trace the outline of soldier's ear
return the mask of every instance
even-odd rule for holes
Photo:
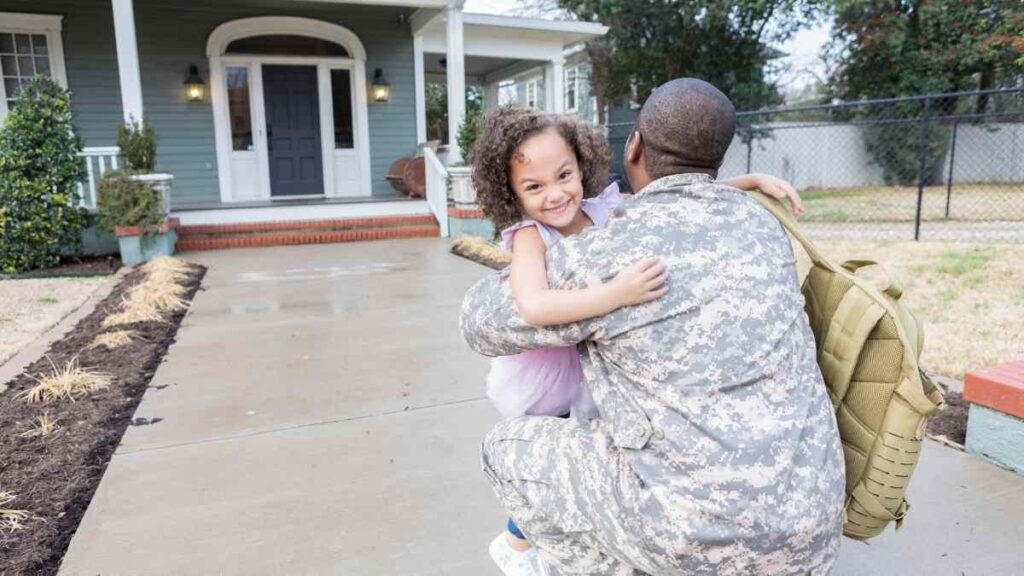
[[[637,130],[633,130],[627,140],[625,152],[625,160],[626,162],[635,164],[639,162],[642,156],[643,149],[642,136]]]

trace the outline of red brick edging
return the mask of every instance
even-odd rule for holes
[[[183,238],[178,240],[176,247],[180,251],[273,246],[368,241],[409,238],[439,237],[438,227],[417,227],[415,228],[394,228],[297,233],[293,234],[256,235],[232,237],[196,238]]]
[[[143,232],[140,226],[115,226],[114,231],[115,236],[120,237],[137,236],[141,236]],[[165,234],[171,230],[180,228],[180,220],[177,218],[167,218],[160,227],[159,232],[161,234]]]
[[[338,228],[366,228],[386,226],[411,226],[436,224],[433,215],[418,215],[416,216],[377,217],[345,219],[278,221],[246,223],[237,223],[194,225],[181,226],[179,232],[183,236],[199,234],[251,233],[291,230],[300,230]]]
[[[1024,361],[994,366],[970,371],[965,376],[963,398],[969,402],[981,405],[1018,418],[1024,419]]]
[[[481,209],[466,209],[454,207],[448,207],[448,217],[464,219],[484,219],[485,217]]]

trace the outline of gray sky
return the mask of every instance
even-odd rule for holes
[[[828,40],[831,33],[831,25],[826,21],[808,29],[800,31],[792,39],[781,46],[782,50],[790,55],[782,60],[789,70],[779,75],[777,79],[785,92],[795,92],[814,82],[816,76],[824,80],[826,70],[821,58],[824,46]],[[467,0],[464,9],[467,12],[509,15],[516,15],[522,2],[512,0]]]

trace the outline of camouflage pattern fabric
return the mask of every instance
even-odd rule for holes
[[[817,364],[815,344],[803,307],[791,244],[775,218],[741,191],[716,184],[706,175],[682,174],[656,180],[625,204],[604,228],[593,227],[552,247],[547,254],[549,286],[575,289],[613,276],[617,271],[648,255],[663,257],[670,269],[670,293],[657,301],[578,323],[545,329],[528,326],[515,311],[506,271],[486,276],[467,293],[460,320],[464,336],[473,349],[491,357],[542,347],[580,344],[581,359],[601,418],[589,421],[527,416],[499,423],[483,441],[483,467],[497,495],[520,528],[559,574],[709,574],[827,574],[837,555],[841,535],[844,488],[844,464],[835,419]]]

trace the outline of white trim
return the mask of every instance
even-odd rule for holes
[[[425,28],[434,24],[443,14],[442,10],[424,8],[420,8],[415,11],[410,18],[410,29],[413,35],[419,35]]]
[[[320,130],[323,182],[323,194],[327,197],[336,197],[335,182],[335,150],[333,100],[330,68],[326,65],[321,64],[316,67],[318,89],[320,120]],[[350,66],[344,68],[351,70]]]
[[[415,104],[417,143],[424,143],[427,139],[426,125],[424,60],[423,47],[423,36],[416,33],[413,38],[414,72]]]
[[[144,116],[142,88],[137,45],[133,4],[133,0],[111,0],[113,16],[120,88],[124,122],[129,123],[136,121],[143,122]]]
[[[183,225],[247,223],[297,220],[326,220],[333,219],[389,216],[430,215],[434,214],[425,200],[401,200],[395,201],[354,202],[349,203],[289,205],[277,204],[270,206],[191,210],[172,210],[171,216],[179,218]]]
[[[0,33],[17,33],[40,34],[46,36],[49,53],[50,77],[64,88],[68,87],[62,40],[62,22],[63,16],[52,15],[0,12]],[[3,82],[0,80],[0,124],[4,119],[7,113],[6,94]]]
[[[561,20],[552,20],[472,13],[465,13],[464,21],[466,25],[499,27],[526,30],[530,30],[550,32],[560,32],[598,37],[606,34],[610,28],[599,23]]]
[[[459,128],[465,119],[465,72],[464,63],[463,22],[461,9],[457,7],[451,7],[445,11],[446,25],[447,88],[449,149],[448,164],[457,163],[462,160],[462,152],[459,146],[457,137]]]
[[[338,43],[345,47],[353,59],[366,61],[366,51],[358,37],[350,30],[342,26],[328,22],[308,18],[284,16],[269,16],[246,18],[230,21],[220,25],[212,31],[207,41],[206,52],[208,57],[222,56],[228,45],[236,40],[248,37],[273,34],[290,34],[317,38]]]
[[[217,27],[206,42],[209,58],[218,164],[218,176],[221,202],[228,203],[235,201],[231,172],[232,154],[231,131],[224,68],[230,66],[247,66],[249,70],[250,107],[254,146],[260,169],[260,199],[271,199],[271,190],[262,71],[263,64],[304,65],[316,66],[321,130],[321,149],[323,176],[323,194],[328,197],[342,195],[335,188],[335,158],[330,70],[335,68],[352,70],[354,141],[360,169],[359,196],[372,195],[369,156],[370,152],[365,71],[365,49],[356,35],[342,26],[312,19],[291,17],[255,17],[228,22]],[[354,57],[319,57],[251,55],[224,55],[223,51],[233,40],[268,34],[292,34],[318,38],[339,43]]]
[[[5,30],[10,29],[40,32],[53,31],[58,32],[62,31],[62,22],[63,16],[59,15],[34,14],[10,12],[0,12],[0,24]]]
[[[545,110],[551,113],[560,114],[564,112],[564,91],[563,82],[564,78],[563,61],[561,60],[549,61],[545,66],[544,76],[545,92]]]

